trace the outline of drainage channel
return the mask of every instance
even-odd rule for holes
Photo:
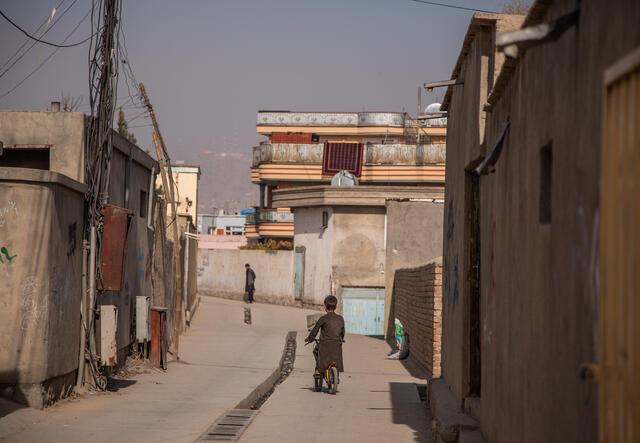
[[[241,436],[260,411],[259,409],[273,393],[276,386],[284,382],[293,369],[295,360],[297,344],[296,340],[297,334],[295,330],[287,333],[283,353],[279,365],[270,376],[232,409],[225,411],[195,442],[216,441],[224,441],[237,442]]]

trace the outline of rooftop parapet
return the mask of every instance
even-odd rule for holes
[[[390,127],[405,127],[405,113],[397,112],[302,112],[280,111],[259,111],[257,117],[257,126],[308,126],[319,127],[323,126],[334,127],[355,127],[362,126],[369,127],[373,126]]]

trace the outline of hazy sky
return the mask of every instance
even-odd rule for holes
[[[281,109],[315,111],[406,110],[414,115],[417,103],[417,87],[424,82],[448,79],[456,59],[472,13],[402,0],[124,0],[122,25],[132,66],[137,79],[145,84],[173,159],[192,161],[199,150],[250,154],[249,148],[262,138],[255,133],[256,111],[260,109]],[[41,110],[62,94],[88,97],[88,48],[87,44],[75,48],[61,49],[36,73],[12,93],[0,99],[0,109]],[[0,9],[32,33],[62,0],[0,0]],[[37,43],[12,69],[0,77],[0,96],[17,84],[54,50]],[[90,9],[90,0],[76,0],[72,7],[43,39],[60,43]],[[0,67],[4,64],[27,38],[0,17]],[[440,0],[446,3],[491,10],[499,9],[505,0]],[[132,127],[151,123],[140,111],[128,105],[126,111]],[[142,148],[151,148],[151,127],[133,128]],[[89,24],[87,19],[66,43],[80,41],[89,35]],[[423,96],[423,106],[442,96],[444,89]],[[121,103],[130,99],[122,82],[118,93]],[[54,21],[74,1],[66,0],[58,9]]]

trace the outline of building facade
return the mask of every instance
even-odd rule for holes
[[[299,187],[329,185],[336,172],[347,170],[355,175],[362,185],[443,187],[444,183],[446,124],[442,119],[427,120],[421,125],[405,113],[381,112],[315,112],[259,111],[257,118],[257,132],[267,137],[266,141],[253,148],[253,161],[251,171],[252,182],[260,185],[260,199],[259,210],[255,217],[247,220],[247,237],[255,239],[282,238],[292,240],[294,233],[293,216],[287,207],[275,204],[273,191]]]
[[[43,407],[70,393],[77,379],[79,346],[85,337],[80,325],[83,278],[83,246],[85,223],[85,139],[86,117],[83,113],[59,112],[0,111],[0,137],[3,147],[0,158],[0,251],[7,251],[0,258],[0,277],[5,287],[0,293],[0,303],[7,307],[1,313],[2,334],[6,339],[0,349],[0,383],[2,394],[35,407]],[[113,148],[110,173],[109,204],[122,208],[130,214],[128,221],[130,227],[124,260],[121,290],[102,291],[96,303],[98,309],[104,305],[115,306],[118,312],[113,339],[118,363],[124,362],[130,345],[136,340],[131,328],[135,323],[136,296],[150,296],[153,234],[149,218],[153,208],[153,170],[157,170],[157,163],[143,151],[113,131]]]
[[[475,14],[451,79],[465,82],[448,88],[442,107],[449,112],[449,129],[444,234],[443,293],[442,379],[430,386],[437,433],[451,442],[476,425],[486,440],[494,442],[558,442],[632,441],[637,432],[638,415],[632,399],[637,397],[637,382],[628,377],[638,354],[621,335],[607,331],[639,331],[630,315],[617,315],[615,323],[603,323],[601,306],[626,306],[605,304],[620,299],[620,291],[599,292],[600,265],[616,263],[615,269],[624,269],[636,259],[631,256],[603,263],[598,251],[613,244],[603,242],[598,220],[622,220],[621,214],[602,207],[601,184],[623,183],[618,179],[600,181],[601,169],[616,152],[635,152],[624,128],[639,127],[630,110],[638,108],[637,84],[619,96],[625,100],[605,100],[607,79],[621,76],[631,83],[640,68],[640,5],[633,1],[618,2],[615,7],[602,1],[535,1],[526,16],[518,20],[508,16]],[[453,424],[450,413],[466,412],[470,417]],[[621,203],[631,189],[618,187],[615,200]],[[618,117],[618,121],[605,121],[603,109]],[[496,41],[511,58],[505,59],[496,49]],[[552,39],[540,32],[553,32]]]
[[[195,225],[198,219],[198,188],[201,171],[199,165],[192,165],[176,164],[171,166],[171,169],[175,186],[174,191],[174,196],[176,203],[176,210],[179,215],[190,215],[192,219],[192,223]],[[159,173],[156,179],[156,188],[162,188],[162,179]],[[168,216],[172,217],[172,207],[170,203],[167,208]]]
[[[424,264],[441,254],[442,246],[443,189],[400,186],[310,186],[274,191],[274,203],[292,208],[295,215],[294,248],[295,256],[294,289],[295,300],[304,304],[321,306],[326,295],[335,295],[339,301],[338,311],[345,317],[347,333],[385,336],[393,319],[390,315],[393,275],[399,267]],[[418,231],[425,234],[421,241],[408,242]],[[402,217],[402,223],[396,223]]]

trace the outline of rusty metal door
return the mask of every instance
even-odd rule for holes
[[[640,48],[637,49],[605,72],[603,101],[604,107],[602,153],[601,190],[599,336],[599,442],[636,442],[640,439],[640,209]]]

